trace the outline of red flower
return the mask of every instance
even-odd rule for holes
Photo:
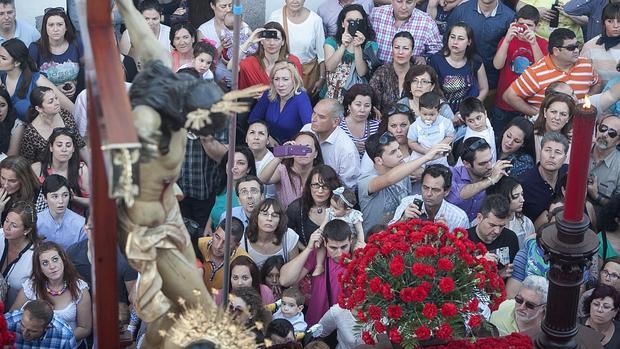
[[[403,311],[401,307],[397,305],[390,305],[389,307],[388,305],[387,313],[388,317],[395,320],[399,319],[403,314]]]
[[[386,332],[386,326],[378,320],[377,319],[374,323],[374,328],[377,333],[382,333]]]
[[[448,272],[452,270],[454,265],[453,262],[448,259],[444,258],[440,258],[438,261],[438,268],[441,270],[446,271]]]
[[[364,301],[366,297],[366,293],[364,289],[358,288],[360,289],[356,289],[353,294],[353,301],[356,303],[360,303]]]
[[[418,246],[415,251],[415,254],[416,258],[419,258],[436,256],[438,252],[436,248],[432,247],[433,246],[421,245],[423,246]]]
[[[389,332],[389,339],[394,343],[398,344],[402,341],[402,337],[399,332],[398,329],[399,328],[391,328]]]
[[[449,303],[444,303],[441,309],[441,312],[444,317],[452,317],[457,315],[458,310],[455,304],[451,303],[447,302]]]
[[[430,277],[434,277],[436,271],[435,270],[432,266],[421,263],[414,263],[412,266],[412,273],[416,276],[420,278],[421,278],[427,275]]]
[[[366,316],[362,310],[358,310],[357,315],[357,319],[358,317],[359,321],[364,323],[368,321],[367,317]]]
[[[425,300],[428,295],[429,292],[424,288],[420,286],[413,288],[412,296],[412,300],[415,302],[421,302]]]
[[[481,316],[479,315],[472,315],[468,321],[468,326],[471,326],[469,327],[474,328],[480,326],[481,322]]]
[[[450,246],[445,246],[440,248],[439,253],[442,256],[446,256],[454,254],[456,252],[454,248]]]
[[[394,256],[389,266],[391,274],[395,277],[398,277],[404,273],[404,261],[403,256],[399,254],[399,255]]]
[[[479,301],[477,298],[473,298],[468,304],[468,310],[471,312],[476,312],[478,311]]]
[[[422,315],[428,319],[432,320],[433,319],[437,316],[438,312],[437,306],[435,304],[431,303],[425,303],[422,311]]]
[[[370,305],[368,308],[368,314],[371,319],[376,320],[380,319],[382,311],[381,308],[375,305]]]
[[[364,342],[365,343],[370,345],[374,345],[375,343],[374,339],[368,331],[362,331],[362,338]]]
[[[417,335],[418,340],[426,340],[430,338],[431,337],[431,333],[430,329],[426,326],[419,326],[415,331],[416,337]]]
[[[374,278],[370,280],[369,285],[370,291],[374,293],[379,293],[381,289],[381,279],[377,278],[379,277],[374,277]]]
[[[438,328],[437,333],[437,338],[443,340],[447,340],[451,339],[453,330],[449,324],[445,323],[444,323]]]
[[[448,277],[444,277],[442,278],[441,278],[438,285],[440,290],[442,293],[446,294],[454,290],[455,286],[454,280],[452,278]]]
[[[389,284],[385,283],[382,286],[381,291],[383,298],[388,301],[393,299],[394,298],[393,291],[390,286]]]

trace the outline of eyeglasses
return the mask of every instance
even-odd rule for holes
[[[317,182],[310,184],[311,189],[318,190],[320,189],[325,190],[330,190],[329,186],[326,184],[321,184]]]
[[[614,281],[620,279],[620,275],[619,275],[616,273],[611,273],[604,269],[600,272],[601,276],[601,277],[606,278],[608,277],[611,281]]]
[[[47,14],[49,12],[56,12],[65,13],[65,9],[62,7],[52,7],[48,8],[45,8],[44,10],[44,14]]]
[[[520,305],[525,303],[526,308],[533,310],[543,305],[545,305],[545,303],[540,304],[536,304],[532,302],[528,301],[525,301],[520,295],[516,295],[514,299],[516,303]]]
[[[411,113],[411,109],[407,105],[400,103],[398,103],[389,108],[388,111],[388,117],[398,113]]]
[[[379,140],[379,144],[384,145],[388,144],[391,142],[395,141],[396,139],[392,133],[388,131],[386,131],[380,136]]]
[[[488,144],[484,138],[481,138],[479,139],[467,147],[467,151],[469,152],[473,152],[486,145],[488,146]]]
[[[600,124],[598,128],[598,131],[602,133],[603,133],[607,132],[608,136],[613,139],[614,137],[615,139],[618,135],[618,131],[612,128],[610,128],[606,125],[604,124]]]
[[[573,44],[565,46],[558,46],[558,48],[563,48],[571,52],[576,50],[577,49],[581,50],[582,44],[580,43],[576,43],[578,44]]]
[[[259,189],[255,188],[251,188],[252,189],[243,189],[237,194],[240,196],[247,196],[251,194],[252,195],[256,195],[260,193]]]
[[[71,136],[75,136],[77,132],[76,131],[74,128],[64,127],[57,127],[53,129],[52,134],[63,133],[65,133]]]
[[[420,85],[424,86],[432,84],[433,82],[429,80],[423,79],[413,79],[411,82],[412,85]]]
[[[266,217],[264,218],[271,217],[273,219],[278,219],[280,218],[280,214],[278,213],[272,212],[274,213],[270,213],[267,211],[260,211],[259,214],[261,216]]]
[[[613,304],[603,303],[598,302],[600,301],[592,301],[591,306],[592,307],[601,309],[606,312],[614,309]]]

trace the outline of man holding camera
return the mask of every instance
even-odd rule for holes
[[[466,213],[458,207],[446,201],[445,198],[449,193],[452,182],[452,174],[450,170],[447,166],[440,164],[434,164],[426,168],[422,175],[422,196],[418,195],[408,196],[403,199],[395,212],[393,220],[390,223],[400,220],[405,221],[412,219],[420,219],[433,221],[447,225],[450,230],[460,227],[465,229],[469,228],[469,220]]]

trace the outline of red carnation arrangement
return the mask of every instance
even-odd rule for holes
[[[412,220],[391,225],[387,230],[371,236],[364,248],[356,250],[351,258],[343,259],[346,270],[340,277],[342,288],[339,303],[342,308],[354,311],[358,320],[358,328],[365,343],[375,344],[378,334],[387,334],[390,340],[406,349],[414,349],[423,341],[435,338],[447,341],[466,338],[466,328],[476,328],[484,323],[478,309],[479,302],[485,302],[494,311],[505,298],[504,283],[497,273],[496,265],[482,257],[488,252],[482,244],[475,244],[467,238],[467,230],[457,228],[452,232],[444,225],[426,221]]]

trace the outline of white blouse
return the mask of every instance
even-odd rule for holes
[[[322,19],[317,13],[310,11],[310,14],[304,22],[297,24],[287,20],[288,28],[287,36],[290,52],[298,58],[302,64],[308,63],[316,57],[319,63],[323,62],[325,58],[324,51],[324,47],[325,37]],[[284,26],[282,7],[271,14],[269,21],[277,22]],[[294,40],[290,39],[294,36]]]

